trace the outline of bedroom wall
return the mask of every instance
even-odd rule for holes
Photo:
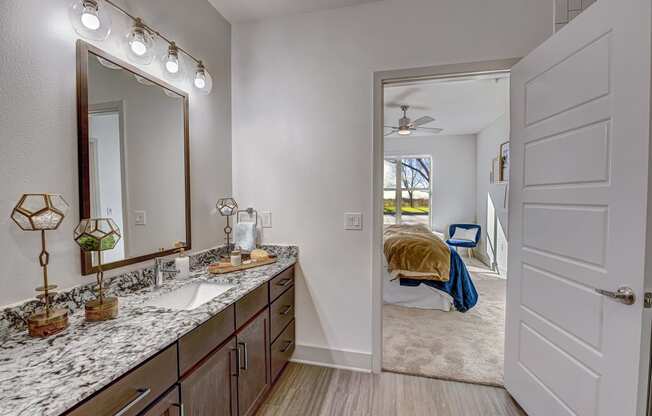
[[[370,368],[372,344],[371,298],[372,196],[372,84],[374,71],[524,56],[551,34],[553,14],[550,2],[538,0],[385,0],[357,6],[233,25],[233,187],[238,203],[273,212],[273,228],[265,230],[264,241],[278,243],[297,243],[301,251],[297,287],[297,351],[304,359],[325,363]],[[344,214],[351,211],[363,212],[363,231],[344,231]]]
[[[33,297],[41,277],[37,259],[39,244],[37,233],[21,232],[9,217],[13,206],[24,192],[55,192],[63,194],[71,208],[59,231],[48,233],[48,247],[51,254],[50,271],[52,282],[63,288],[89,282],[89,278],[80,275],[79,249],[72,239],[72,232],[79,220],[77,150],[75,33],[68,18],[69,0],[15,0],[0,2],[0,43],[3,49],[0,64],[0,178],[0,262],[3,267],[0,276],[0,306]],[[190,134],[193,249],[209,248],[221,242],[224,219],[212,213],[216,199],[231,192],[231,104],[230,89],[231,25],[205,0],[120,0],[119,3],[203,59],[213,78],[213,92],[207,96],[190,93]],[[128,24],[122,15],[112,14],[113,29],[109,39],[95,44],[124,60],[125,50],[123,42]],[[155,75],[162,73],[160,65],[152,64],[141,68]]]
[[[509,117],[507,113],[499,118],[480,132],[477,136],[477,175],[476,216],[478,223],[482,226],[483,236],[479,245],[474,252],[488,265],[496,265],[501,274],[505,274],[507,263],[507,242],[508,212],[505,197],[507,190],[507,183],[490,183],[490,173],[492,160],[498,156],[500,144],[509,139]]]
[[[429,155],[432,159],[432,196],[431,200],[432,214],[432,228],[447,235],[448,226],[452,223],[469,222],[475,222],[476,212],[476,135],[438,135],[429,137],[385,138],[385,155],[390,156],[413,155]]]

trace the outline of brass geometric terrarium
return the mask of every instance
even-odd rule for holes
[[[230,236],[232,231],[232,227],[230,225],[230,216],[234,215],[237,212],[238,206],[237,202],[233,198],[229,197],[219,199],[216,204],[216,208],[221,215],[226,217],[227,222],[224,231],[226,235],[227,245],[227,254],[231,254],[231,249]]]
[[[111,218],[94,218],[92,219],[82,219],[74,232],[74,239],[83,251],[96,253],[98,262],[97,266],[98,270],[96,278],[97,280],[97,298],[86,303],[85,308],[86,319],[89,321],[101,321],[115,318],[118,313],[118,299],[115,297],[105,297],[104,294],[102,262],[102,252],[113,249],[122,237],[119,228]]]
[[[68,312],[64,309],[54,309],[51,305],[52,297],[57,293],[53,290],[58,286],[49,283],[48,276],[49,253],[46,248],[45,231],[56,230],[64,219],[69,207],[61,195],[57,194],[41,193],[43,194],[24,194],[12,211],[11,218],[23,231],[40,231],[42,250],[39,256],[39,262],[43,271],[43,286],[37,287],[36,291],[41,293],[36,297],[45,305],[44,311],[31,315],[28,319],[28,329],[31,336],[45,337],[59,332],[68,326]]]

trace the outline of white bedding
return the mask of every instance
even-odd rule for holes
[[[453,298],[448,294],[439,290],[423,284],[415,287],[401,286],[398,279],[392,281],[392,277],[387,269],[386,264],[384,264],[383,271],[383,297],[385,303],[408,307],[427,309],[435,309],[449,312],[453,307]]]

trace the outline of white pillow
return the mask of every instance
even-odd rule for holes
[[[466,240],[475,241],[477,234],[478,229],[474,228],[475,229],[468,229],[457,227],[456,226],[454,233],[454,235],[450,238],[457,240]]]

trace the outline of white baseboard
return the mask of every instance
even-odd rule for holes
[[[355,351],[330,349],[316,346],[306,345],[297,345],[290,361],[298,363],[364,372],[371,372],[372,368],[372,354]]]

